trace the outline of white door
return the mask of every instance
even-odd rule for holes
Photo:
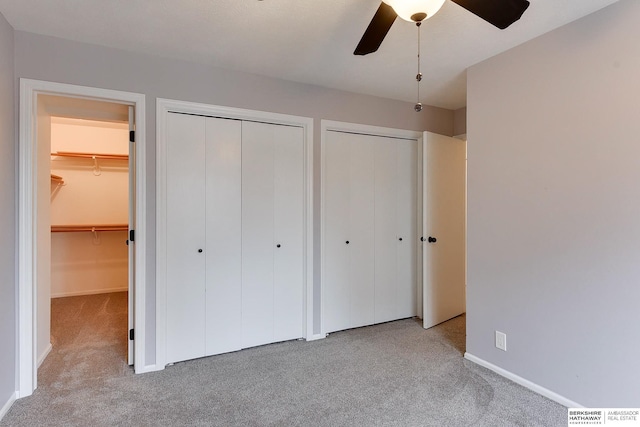
[[[350,302],[350,328],[374,324],[375,298],[375,234],[374,209],[375,205],[374,176],[374,146],[369,135],[346,134],[348,138],[350,147],[349,168],[350,178],[347,184],[350,192],[349,203],[349,228],[347,237],[345,241],[348,241]]]
[[[205,133],[205,118],[185,114],[169,113],[167,119],[167,189],[166,193],[167,255],[166,276],[167,289],[166,342],[166,359],[167,363],[201,357],[205,355],[206,304],[205,295],[205,243],[206,209],[205,184],[206,170]]]
[[[450,319],[465,312],[465,251],[466,145],[465,141],[441,135],[425,132],[424,137],[423,164],[423,186],[424,190],[423,213],[423,326],[428,328]]]
[[[241,303],[242,299],[241,240],[241,150],[242,126],[240,121],[216,118],[206,118],[206,249],[206,354],[210,355],[224,353],[241,349],[242,323]]]
[[[417,141],[389,137],[333,131],[327,131],[324,147],[323,182],[323,331],[329,332],[415,316],[416,309],[417,175]]]
[[[274,324],[273,341],[277,342],[299,338],[303,336],[304,271],[303,266],[304,193],[303,146],[304,137],[302,128],[298,127],[269,125],[274,129],[276,137],[274,141],[274,240],[275,246],[274,261]]]
[[[400,295],[396,278],[397,272],[397,254],[400,237],[397,228],[397,212],[398,206],[396,202],[398,183],[397,156],[397,144],[400,140],[378,137],[370,137],[375,151],[375,175],[374,179],[375,199],[374,215],[375,251],[374,281],[375,285],[375,314],[374,323],[379,323],[397,319],[397,300]]]
[[[418,216],[417,193],[417,181],[418,143],[414,140],[400,140],[396,142],[397,152],[397,184],[395,196],[396,204],[397,259],[396,264],[396,294],[394,312],[394,319],[413,317],[417,314],[417,291],[418,287],[417,272],[417,253],[416,249],[419,235],[417,228]]]
[[[129,181],[128,188],[129,192],[128,197],[128,213],[129,235],[127,240],[128,250],[128,365],[134,365],[134,343],[132,334],[134,329],[134,314],[135,288],[134,284],[135,276],[135,236],[132,236],[132,229],[135,234],[134,228],[136,223],[135,200],[135,138],[134,106],[128,106],[129,126],[129,140],[128,177]],[[133,241],[130,237],[134,237]]]
[[[242,347],[248,347],[302,337],[303,333],[302,305],[303,301],[303,271],[302,267],[303,231],[303,134],[301,128],[253,122],[242,122]]]
[[[328,131],[326,135],[323,177],[324,181],[324,236],[323,257],[324,267],[323,290],[323,320],[325,333],[373,324],[375,320],[375,243],[374,202],[375,198],[374,183],[374,171],[375,151],[372,136],[340,132]]]
[[[375,148],[375,291],[375,323],[378,323],[416,316],[416,260],[417,222],[416,187],[417,141],[385,137],[371,137]]]
[[[273,334],[273,322],[274,312],[273,299],[274,261],[273,257],[274,247],[274,220],[273,197],[274,192],[273,165],[273,131],[268,125],[250,122],[243,122],[242,127],[243,136],[242,161],[242,335],[242,347],[250,347],[268,343]]]
[[[350,317],[349,246],[347,242],[349,238],[349,209],[350,189],[348,183],[350,179],[350,146],[348,142],[348,134],[337,132],[328,132],[324,148],[323,193],[323,252],[322,256],[323,270],[322,308],[323,330],[329,332],[351,328]]]

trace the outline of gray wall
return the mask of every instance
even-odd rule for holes
[[[27,78],[142,93],[147,96],[148,210],[148,249],[147,278],[151,288],[146,300],[152,305],[155,299],[154,289],[155,265],[155,98],[159,97],[304,116],[314,118],[315,190],[314,207],[316,256],[315,261],[315,293],[319,292],[319,227],[320,119],[326,119],[421,131],[426,130],[452,136],[453,128],[453,111],[427,106],[420,115],[413,110],[414,104],[326,89],[316,86],[295,83],[249,74],[214,68],[192,63],[136,54],[120,50],[58,39],[24,32],[15,31],[15,56],[16,78]],[[147,364],[154,363],[154,331],[148,330]],[[155,313],[149,310],[146,323],[152,329],[155,324]],[[316,322],[314,328],[317,333],[320,325]]]
[[[466,134],[467,130],[467,125],[466,121],[467,117],[467,108],[463,107],[454,111],[453,126],[453,135],[455,136],[462,135]]]
[[[16,390],[16,286],[15,254],[16,216],[16,174],[15,161],[16,151],[14,131],[15,126],[14,115],[14,33],[13,29],[7,22],[2,14],[0,14],[0,365],[0,408],[5,404]]]
[[[640,1],[624,0],[611,6],[475,66],[468,71],[468,245],[467,352],[496,365],[587,407],[638,407],[640,403],[640,308],[640,127],[639,86],[640,66]],[[494,348],[494,330],[507,333],[507,353]]]

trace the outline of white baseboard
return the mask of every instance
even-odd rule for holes
[[[80,291],[70,292],[56,293],[51,295],[51,298],[56,298],[76,296],[90,295],[99,294],[110,293],[123,292],[128,291],[128,287],[121,288],[113,288],[93,290]]]
[[[41,365],[52,350],[52,345],[50,342],[44,351],[43,354],[39,357],[37,362],[37,366],[40,367]]]
[[[488,369],[508,379],[558,403],[568,408],[582,408],[584,406],[554,392],[530,381],[495,365],[471,354],[465,351],[464,358]]]
[[[4,419],[3,418],[7,413],[13,404],[16,400],[17,396],[17,394],[15,391],[9,398],[7,402],[4,404],[0,410],[0,420]]]

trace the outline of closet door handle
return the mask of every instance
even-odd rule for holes
[[[401,237],[400,236],[399,241],[403,241],[403,238]]]
[[[203,249],[198,249],[198,253],[202,253],[203,251]]]
[[[276,247],[279,248],[281,247],[281,244],[277,244]]]
[[[350,242],[347,240],[345,243],[348,245]]]

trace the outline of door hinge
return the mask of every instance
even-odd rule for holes
[[[130,329],[129,332],[129,340],[134,340],[134,329]]]
[[[130,230],[129,233],[129,240],[130,242],[134,242],[135,240],[135,230]]]
[[[129,132],[129,141],[131,142],[135,142],[135,132],[136,131],[132,130],[130,131]]]

